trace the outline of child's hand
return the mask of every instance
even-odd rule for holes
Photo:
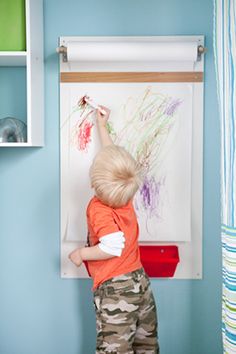
[[[113,142],[111,138],[107,129],[106,124],[108,120],[110,114],[110,110],[107,108],[103,106],[98,106],[101,108],[107,113],[103,114],[97,109],[96,113],[97,115],[97,122],[98,130],[102,147],[104,147],[113,144]]]
[[[68,258],[78,267],[83,263],[83,260],[81,256],[80,249],[81,248],[79,248],[75,250],[69,254]]]
[[[99,126],[101,126],[105,127],[106,125],[107,120],[109,119],[110,111],[109,109],[103,106],[98,106],[101,108],[106,112],[106,114],[102,114],[99,109],[96,110],[97,118],[97,122]]]

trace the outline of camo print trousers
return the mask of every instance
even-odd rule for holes
[[[157,318],[155,301],[150,286],[150,282],[143,269],[139,270],[115,277],[101,284],[94,292],[94,303],[96,314],[96,323],[97,335],[96,354],[106,353],[115,354],[129,354],[133,353],[140,354],[159,354],[159,347],[157,339]]]

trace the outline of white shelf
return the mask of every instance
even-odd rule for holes
[[[0,147],[30,147],[37,146],[39,147],[44,145],[44,68],[43,45],[43,0],[25,0],[26,22],[26,45],[27,51],[0,51],[0,66],[14,67],[21,66],[26,66],[27,105],[27,142],[23,143],[0,143]]]
[[[25,51],[0,51],[0,66],[26,66],[27,52]]]
[[[20,143],[14,142],[16,143],[0,143],[0,147],[18,147],[16,148],[21,147],[34,147],[39,146],[39,147],[43,145],[39,144],[41,145],[36,145],[31,143],[23,142],[25,143]]]

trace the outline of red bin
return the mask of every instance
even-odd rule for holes
[[[178,246],[173,245],[163,246],[158,245],[154,246],[155,245],[151,246],[139,245],[141,261],[146,272],[150,277],[173,277],[178,263],[180,262],[179,257]]]

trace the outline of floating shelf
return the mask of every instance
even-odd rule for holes
[[[26,143],[20,143],[17,142],[13,143],[0,143],[0,147],[18,147],[16,148],[21,147],[32,147],[33,145],[29,143],[25,142]]]
[[[17,147],[44,146],[44,68],[43,45],[43,0],[25,0],[26,28],[26,51],[0,51],[0,66],[5,67],[26,67],[26,80],[27,102],[27,142],[22,143],[0,143],[0,147]],[[1,112],[7,117],[9,116],[8,112]]]
[[[0,51],[0,66],[26,66],[27,52],[25,51],[20,52],[16,51]]]

